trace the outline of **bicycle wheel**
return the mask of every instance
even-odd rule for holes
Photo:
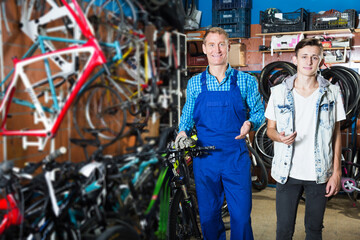
[[[139,240],[140,238],[139,236],[134,229],[130,229],[124,226],[120,225],[116,226],[114,226],[107,229],[100,235],[95,239],[100,240],[115,240],[113,239],[122,240]]]
[[[63,239],[72,240],[80,240],[80,238],[77,234],[76,230],[69,226],[60,226],[62,227],[57,226],[55,227],[53,227],[52,230],[47,233],[46,234],[47,238],[45,239],[58,240],[65,240]],[[58,225],[57,223],[56,225]]]
[[[173,198],[170,204],[169,216],[168,227],[168,239],[176,240],[193,239],[194,237],[197,239],[201,239],[200,228],[198,224],[197,217],[198,213],[195,192],[193,191],[189,191],[190,198],[189,201],[185,200],[183,191],[179,188],[175,193]]]
[[[120,39],[124,28],[127,32],[129,30],[124,27],[125,19],[123,9],[121,4],[119,0],[90,0],[86,7],[84,2],[83,5],[84,12],[89,21],[93,27],[97,40],[101,43],[111,43]],[[102,44],[102,49],[107,59],[111,59],[114,54],[114,48],[108,48]]]
[[[268,137],[266,133],[267,128],[267,124],[265,121],[265,123],[261,125],[257,131],[256,130],[254,141],[255,139],[255,143],[256,149],[260,152],[263,157],[263,162],[266,167],[271,168],[272,163],[272,159],[274,155],[274,150],[273,141]]]
[[[247,145],[248,149],[250,153],[251,164],[251,169],[252,185],[255,189],[260,190],[262,190],[266,188],[268,184],[268,177],[267,170],[262,160],[255,150],[248,144]]]
[[[97,84],[91,86],[83,91],[76,100],[73,110],[73,121],[76,129],[81,138],[85,138],[89,137],[89,133],[85,130],[90,129],[96,129],[100,130],[99,137],[106,140],[115,141],[120,137],[125,127],[127,114],[124,109],[124,105],[122,100],[118,93],[109,87],[101,84]],[[84,116],[87,121],[84,121]]]

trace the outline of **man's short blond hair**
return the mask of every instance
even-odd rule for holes
[[[228,34],[223,28],[217,27],[213,27],[209,29],[208,29],[205,34],[203,38],[203,44],[207,43],[206,42],[206,38],[209,33],[218,33],[220,35],[224,35],[226,38],[227,41],[229,39],[229,35]]]

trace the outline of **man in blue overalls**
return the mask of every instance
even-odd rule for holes
[[[251,129],[255,130],[264,122],[264,107],[261,100],[256,79],[250,75],[233,69],[228,63],[229,42],[228,35],[222,28],[214,27],[206,32],[203,42],[203,51],[207,56],[209,65],[204,72],[193,77],[189,81],[187,87],[187,99],[183,109],[179,126],[179,133],[175,141],[176,149],[187,147],[191,142],[188,137],[194,125],[196,126],[198,140],[197,144],[201,146],[215,146],[217,150],[212,152],[208,155],[194,159],[194,172],[201,225],[204,239],[226,239],[225,230],[221,215],[221,207],[223,203],[225,194],[230,214],[231,234],[231,239],[248,240],[253,239],[250,216],[252,200],[251,190],[250,159],[244,138]]]

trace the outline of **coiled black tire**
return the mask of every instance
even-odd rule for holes
[[[271,168],[273,156],[274,156],[274,144],[272,140],[268,137],[266,133],[267,129],[267,124],[265,121],[265,123],[261,125],[257,131],[256,131],[254,139],[255,145],[255,149],[259,154],[262,157],[264,164],[267,168]]]
[[[333,66],[333,67],[323,70],[321,74],[324,78],[329,80],[333,84],[339,85],[342,94],[344,107],[346,115],[346,120],[341,123],[341,129],[345,129],[351,126],[353,122],[358,114],[360,105],[359,103],[360,99],[360,76],[357,72],[352,69],[346,67],[340,66]]]
[[[259,85],[259,90],[263,97],[266,103],[269,99],[270,95],[270,88],[279,84],[286,78],[295,74],[297,70],[295,65],[289,62],[279,61],[268,64],[262,70],[260,74]]]
[[[251,158],[251,169],[252,185],[255,189],[260,191],[266,188],[268,184],[268,177],[267,170],[263,162],[263,161],[259,155],[255,150],[255,149],[248,145],[247,146],[249,151],[251,155],[250,158],[254,157],[255,159],[255,163],[253,158],[252,160]]]
[[[140,240],[140,236],[137,234],[136,230],[127,226],[121,225],[118,225],[107,228],[101,235],[100,235],[95,239],[100,240]]]

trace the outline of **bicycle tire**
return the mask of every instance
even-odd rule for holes
[[[262,70],[260,74],[259,81],[259,90],[262,95],[266,103],[269,99],[270,95],[270,88],[279,84],[285,79],[290,76],[296,74],[296,66],[293,64],[289,62],[279,61],[268,64]]]
[[[255,161],[251,160],[251,169],[252,185],[255,189],[260,191],[266,188],[268,184],[268,175],[267,170],[262,160],[254,148],[252,148],[248,143],[247,145],[248,149],[252,156],[254,156],[256,161],[256,165],[255,167],[254,162]]]
[[[256,149],[260,152],[263,157],[263,161],[266,167],[271,168],[272,163],[272,159],[274,155],[274,150],[273,141],[268,137],[266,133],[267,129],[267,124],[265,121],[259,128],[256,132],[254,138]]]
[[[343,99],[343,103],[346,115],[346,120],[341,122],[341,130],[345,129],[351,126],[354,120],[353,116],[358,113],[358,103],[360,95],[358,93],[357,78],[349,71],[343,67],[339,68],[334,67],[330,69],[325,69],[322,73],[323,77],[327,79],[333,84],[339,85]]]
[[[168,239],[175,240],[179,240],[192,239],[196,236],[196,232],[200,232],[200,228],[196,218],[191,219],[191,214],[198,215],[197,211],[197,207],[196,198],[193,192],[189,191],[190,199],[188,202],[185,202],[184,195],[183,191],[181,189],[177,189],[172,200],[170,204],[169,214],[168,229]],[[189,210],[187,203],[191,205]],[[197,236],[198,239],[201,239],[201,236]]]
[[[118,226],[113,226],[108,228],[101,234],[95,239],[100,240],[115,240],[113,239],[122,240],[138,240],[141,238],[140,237],[134,229],[129,228],[122,225],[116,225]]]
[[[116,91],[109,87],[101,84],[97,84],[89,87],[83,91],[81,93],[76,100],[73,109],[73,120],[75,128],[81,138],[87,138],[91,137],[85,129],[97,129],[101,130],[98,135],[102,139],[112,142],[120,138],[126,124],[127,113],[124,110],[123,101],[119,94]],[[82,121],[85,115],[86,121]],[[110,98],[107,94],[111,94]],[[108,102],[105,102],[107,98]],[[94,106],[91,106],[92,102]],[[106,106],[106,108],[102,107]],[[114,117],[116,113],[116,117]]]
[[[191,17],[194,12],[196,9],[196,4],[194,0],[185,0],[184,4],[184,8],[186,15],[186,17]]]
[[[115,41],[120,39],[122,35],[122,32],[125,28],[127,32],[128,30],[124,27],[125,21],[124,12],[121,4],[119,0],[110,0],[100,1],[92,0],[84,7],[84,12],[89,21],[93,27],[95,34],[97,40],[101,43],[111,43]],[[107,59],[111,59],[113,57],[115,49],[111,48],[101,45],[103,51]]]
[[[47,235],[45,239],[57,240],[61,240],[65,239],[70,240],[80,240],[81,238],[77,235],[77,231],[73,228],[70,226],[64,226],[59,229],[53,228],[45,235]],[[44,231],[45,233],[45,230]]]
[[[99,217],[93,217],[88,219],[84,222],[80,228],[80,232],[83,239],[94,239],[98,240],[101,236],[106,239],[105,237],[111,235],[111,230],[106,234],[104,234],[107,230],[112,228],[121,226],[122,229],[128,238],[126,239],[133,240],[139,240],[140,236],[139,235],[133,226],[128,223],[125,219],[119,217],[123,217],[114,212],[102,212],[103,220],[99,221]],[[122,239],[124,238],[119,238]]]

